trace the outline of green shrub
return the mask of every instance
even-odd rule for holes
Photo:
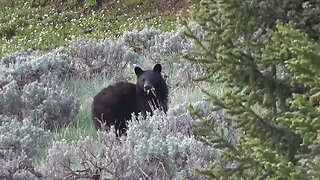
[[[203,0],[201,9],[196,16],[206,33],[203,39],[198,37],[189,29],[186,34],[194,39],[198,47],[190,58],[192,62],[203,67],[205,74],[197,79],[212,84],[220,83],[224,85],[223,96],[219,96],[216,92],[209,89],[203,90],[212,103],[212,110],[224,109],[229,117],[224,119],[239,132],[240,137],[234,142],[227,141],[223,134],[217,132],[211,125],[216,119],[206,119],[203,124],[199,126],[204,142],[225,152],[220,159],[201,171],[209,178],[226,179],[319,179],[319,159],[319,130],[320,126],[319,111],[319,78],[320,70],[319,61],[320,57],[319,32],[319,1],[288,0],[280,1],[240,1],[225,0],[215,1]],[[202,119],[200,113],[197,118]]]
[[[98,4],[98,0],[85,0],[85,2],[84,7],[87,8],[93,8],[97,6]]]
[[[204,177],[196,173],[195,168],[203,167],[220,156],[220,152],[200,143],[195,136],[191,123],[191,118],[186,109],[186,104],[180,104],[168,111],[167,115],[161,112],[156,112],[154,116],[145,119],[141,116],[137,117],[133,117],[133,121],[129,124],[129,128],[127,137],[116,138],[114,130],[100,133],[99,140],[87,137],[76,141],[69,142],[65,140],[54,142],[49,151],[47,162],[41,166],[41,170],[44,174],[46,179],[59,179],[86,178],[137,179],[149,178],[156,179],[200,179]]]
[[[0,132],[1,130],[0,139],[0,179],[38,179],[42,177],[41,173],[36,171],[33,162],[33,158],[36,153],[37,144],[40,139],[45,140],[49,140],[49,134],[39,127],[33,124],[34,120],[30,118],[28,118],[21,120],[14,119],[6,116],[0,115]]]
[[[75,69],[74,74],[76,76],[89,77],[95,74],[108,75],[117,72],[121,72],[128,65],[139,64],[148,65],[150,66],[156,63],[167,63],[169,58],[173,56],[178,56],[183,53],[188,52],[193,48],[192,42],[184,36],[183,32],[184,28],[179,24],[174,31],[168,32],[152,27],[151,28],[147,27],[140,30],[136,29],[131,31],[127,31],[117,38],[112,37],[101,40],[77,38],[74,38],[71,42],[69,47],[73,55],[79,59],[75,62],[74,69]],[[201,36],[203,32],[197,23],[191,22],[189,26],[200,34],[198,35]],[[187,68],[186,63],[182,63],[181,66]]]
[[[78,108],[78,103],[74,96],[64,88],[63,79],[67,78],[72,60],[64,49],[60,49],[44,55],[30,51],[15,53],[2,58],[2,65],[0,65],[0,86],[2,87],[0,90],[0,114],[19,119],[20,120],[31,117],[39,121],[47,128],[52,130],[69,123],[73,119],[77,112]]]

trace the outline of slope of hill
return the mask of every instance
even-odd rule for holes
[[[166,30],[171,30],[175,27],[177,20],[177,15],[183,10],[185,15],[190,9],[194,8],[198,1],[196,0],[189,2],[185,0],[156,1],[154,0],[150,1],[134,0],[125,1],[103,0],[99,1],[85,0],[62,0],[20,1],[0,0],[0,5],[1,9],[0,14],[1,17],[0,22],[0,56],[12,52],[28,48],[45,51],[58,47],[67,45],[69,40],[73,37],[104,38],[108,36],[117,36],[128,30],[136,29],[140,29],[146,26],[154,26]]]

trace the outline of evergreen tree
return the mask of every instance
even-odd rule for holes
[[[202,0],[200,10],[196,15],[197,20],[207,32],[204,37],[199,38],[190,30],[185,33],[194,39],[198,46],[197,52],[187,58],[206,69],[206,74],[196,80],[206,82],[210,84],[218,83],[223,84],[224,97],[218,97],[211,89],[203,90],[208,96],[213,106],[213,110],[225,109],[228,115],[226,119],[234,128],[240,137],[234,142],[230,142],[223,134],[218,132],[210,125],[213,119],[208,119],[204,121],[205,126],[199,126],[199,132],[204,134],[203,141],[216,148],[220,148],[225,151],[219,161],[214,162],[208,167],[199,171],[211,178],[226,179],[232,178],[259,179],[271,178],[278,179],[297,179],[312,178],[316,179],[320,177],[320,109],[319,105],[320,97],[320,0],[285,0],[281,1],[271,0],[246,0],[242,1],[232,0]]]

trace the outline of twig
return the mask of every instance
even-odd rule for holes
[[[137,166],[142,173],[143,175],[147,177],[147,179],[151,179],[140,167],[139,165]]]

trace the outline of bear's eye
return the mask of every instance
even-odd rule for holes
[[[145,79],[142,79],[142,82],[145,82]]]

